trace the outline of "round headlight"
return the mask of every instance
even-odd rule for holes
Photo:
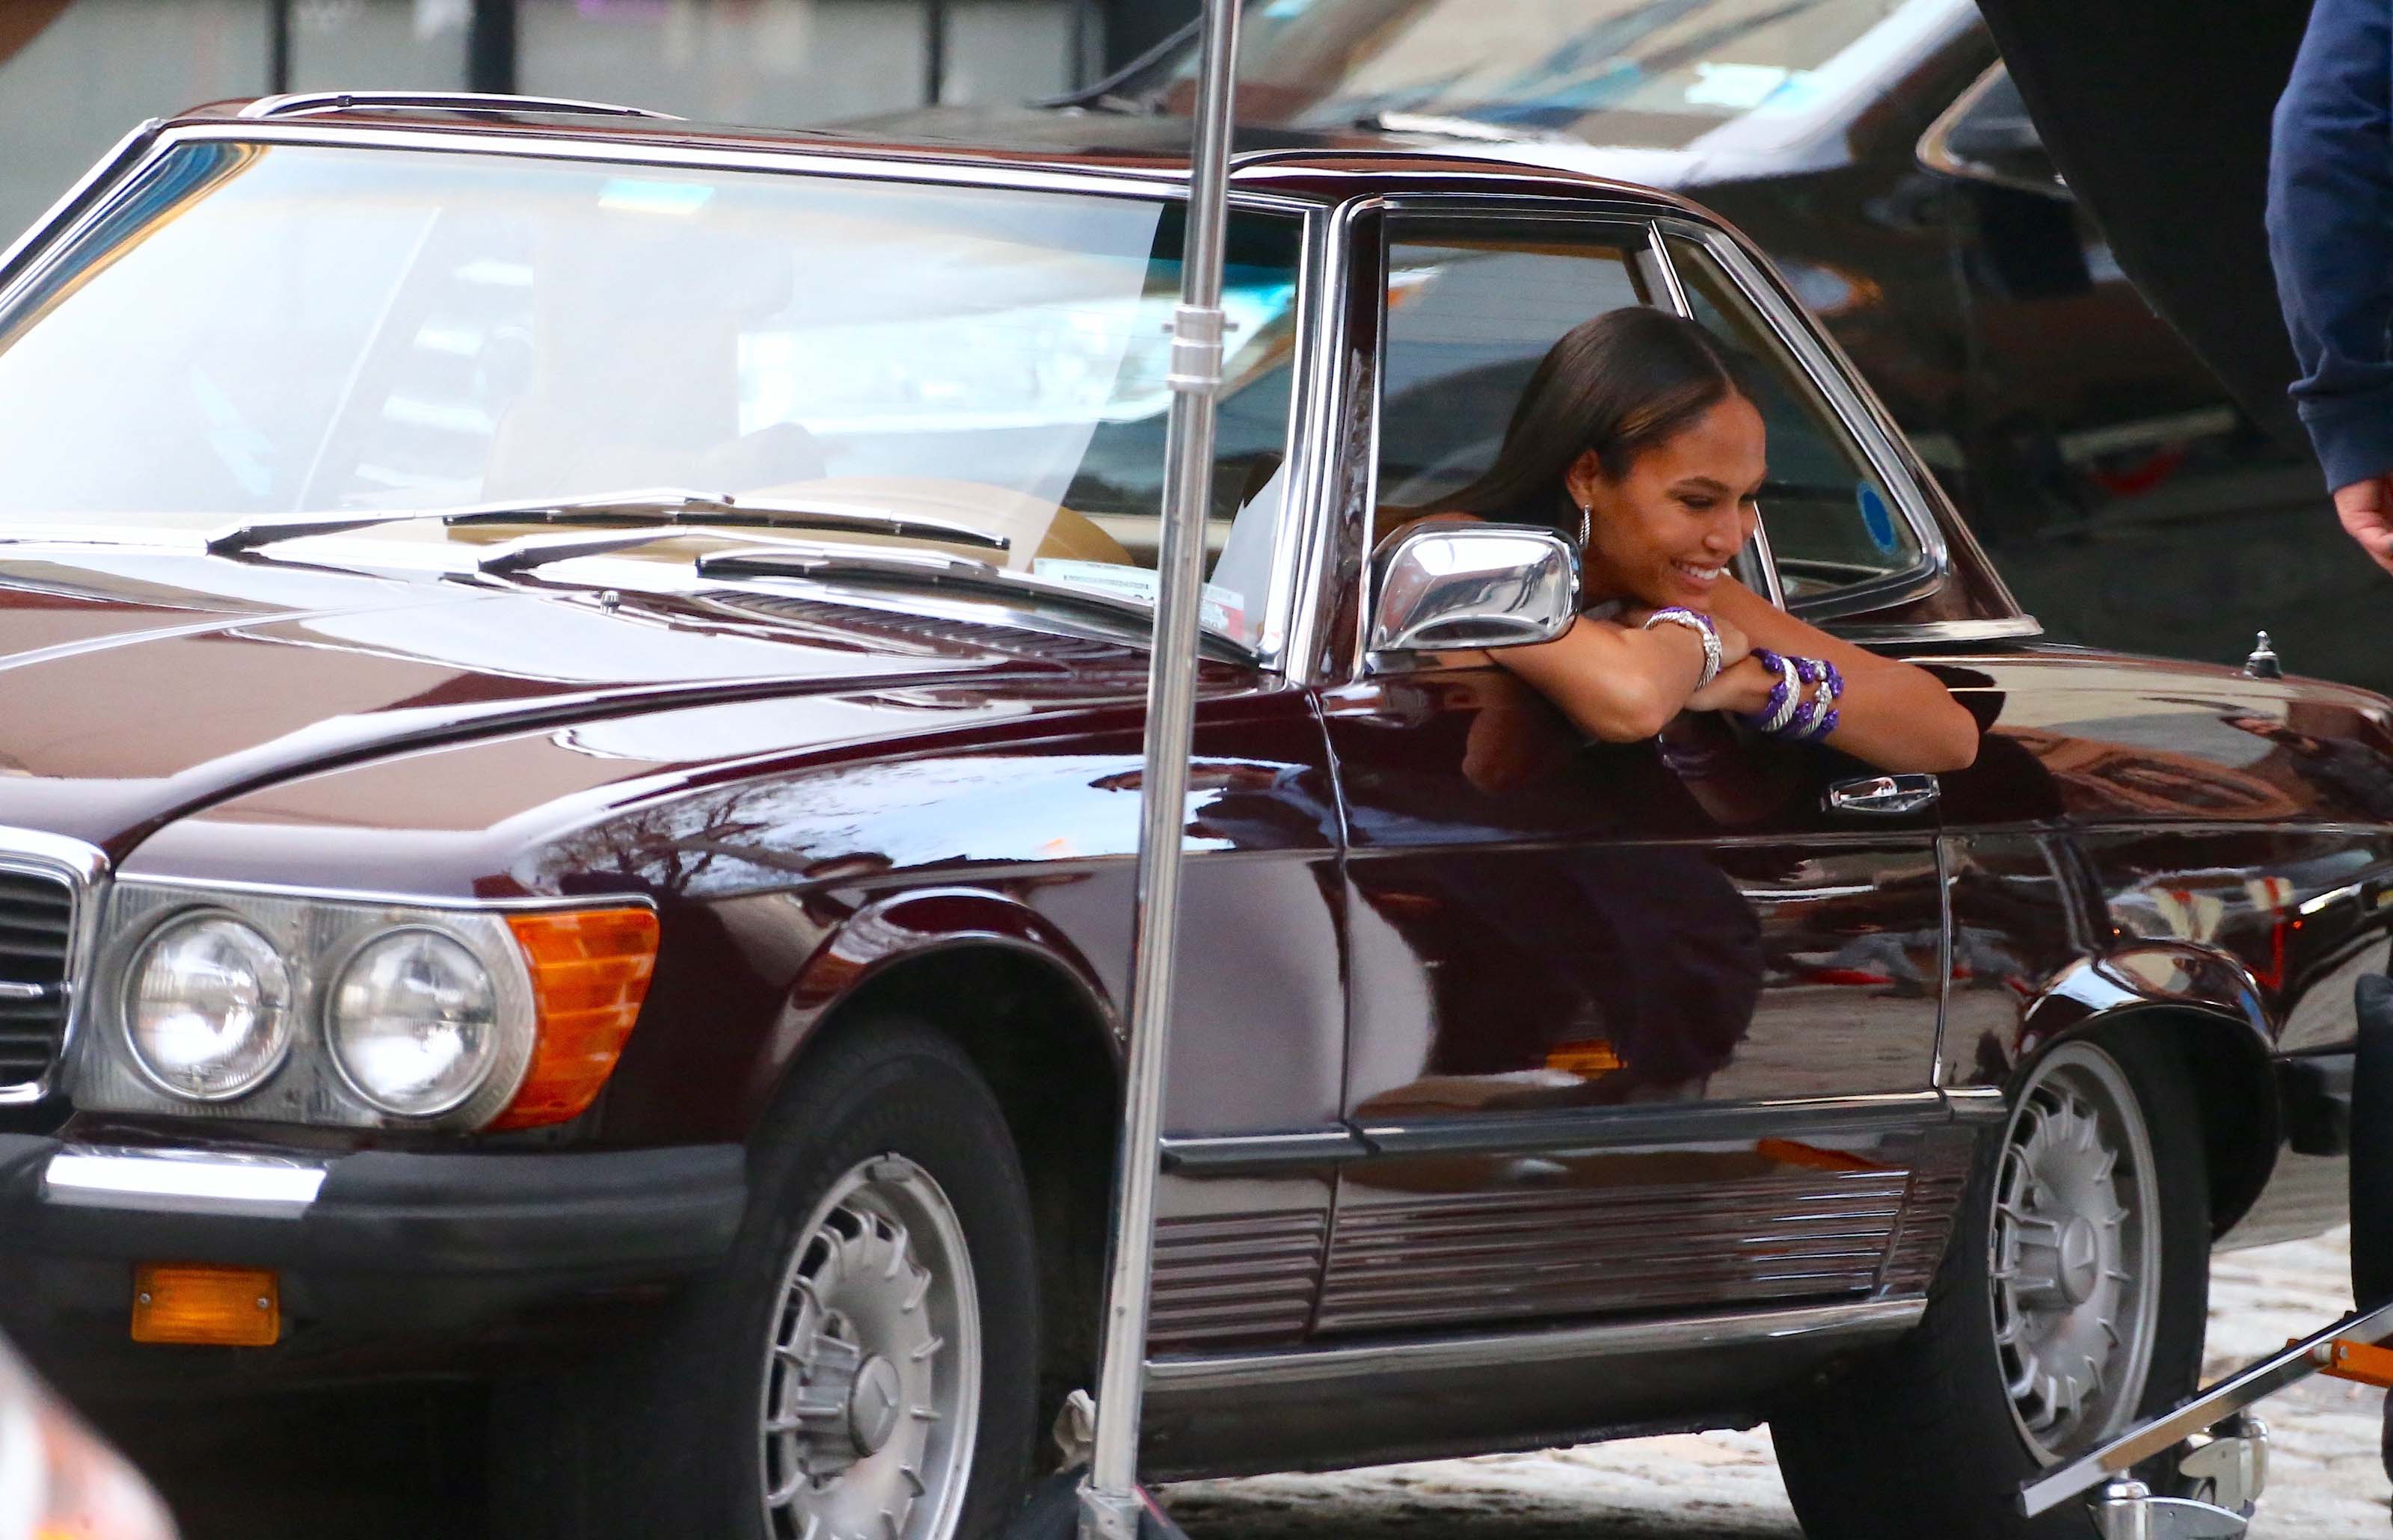
[[[489,1073],[499,1044],[497,987],[488,970],[464,945],[432,930],[408,929],[383,935],[360,949],[343,971],[333,991],[329,1019],[331,1049],[343,1074],[360,1097],[383,1111],[401,1116],[427,1116],[452,1109],[469,1099]]]
[[[226,915],[203,915],[166,924],[147,942],[134,963],[125,1020],[132,1047],[145,1070],[165,1089],[186,1098],[211,1102],[238,1096],[262,1082],[280,1064],[290,1042],[293,987],[288,969],[271,943],[255,929]]]

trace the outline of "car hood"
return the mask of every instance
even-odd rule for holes
[[[2256,418],[2289,443],[2308,447],[2284,394],[2296,368],[2278,316],[2263,221],[2271,115],[2297,49],[2309,7],[2239,0],[2117,0],[2093,7],[2077,0],[1980,0],[2039,133],[2073,190],[2102,226],[2122,268]]]
[[[1086,678],[1093,694],[1136,688],[1144,656],[1130,645],[1066,638],[994,624],[943,623],[804,598],[653,589],[492,583],[134,549],[56,550],[0,557],[0,824],[78,837],[119,855],[165,821],[223,798],[305,772],[459,738],[687,703],[1017,672],[1054,698],[1059,678]]]

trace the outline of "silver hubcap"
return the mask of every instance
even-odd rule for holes
[[[835,1182],[805,1223],[786,1268],[767,1351],[761,1416],[761,1485],[766,1533],[778,1540],[947,1540],[954,1532],[969,1477],[979,1403],[980,1323],[970,1262],[960,1221],[938,1184],[918,1165],[894,1154],[861,1162]]]
[[[2042,1063],[2012,1114],[1996,1178],[1989,1258],[1995,1344],[2013,1416],[2032,1453],[2046,1464],[2121,1431],[2141,1398],[2149,1366],[2159,1283],[2157,1195],[2150,1142],[2137,1099],[2116,1062],[2093,1044],[2065,1043]]]

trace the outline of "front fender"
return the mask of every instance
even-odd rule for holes
[[[834,922],[793,978],[771,1031],[764,1038],[741,1090],[742,1124],[753,1124],[786,1081],[790,1069],[839,1010],[905,966],[964,950],[1008,955],[1045,973],[1095,1028],[1118,1071],[1126,1036],[1122,1014],[1096,969],[1061,926],[1013,895],[986,888],[940,886],[870,897]],[[810,907],[830,903],[828,894],[811,895]]]

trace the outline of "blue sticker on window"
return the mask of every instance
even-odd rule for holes
[[[1891,512],[1879,489],[1874,484],[1864,481],[1857,485],[1857,502],[1863,525],[1872,542],[1882,553],[1891,556],[1898,552],[1898,540]]]

